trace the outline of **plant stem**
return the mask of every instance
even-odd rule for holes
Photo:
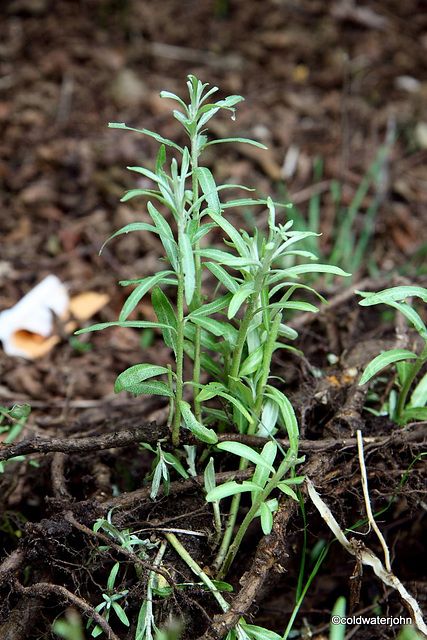
[[[269,481],[262,492],[258,494],[240,526],[235,538],[229,549],[226,557],[222,565],[218,575],[218,579],[222,579],[227,573],[237,553],[241,543],[249,525],[253,519],[256,513],[260,508],[261,504],[266,501],[271,492],[275,489],[285,474],[290,468],[294,467],[297,462],[297,456],[289,450],[286,456],[275,473]]]
[[[235,391],[240,367],[242,354],[250,324],[251,323],[258,299],[258,293],[252,294],[239,328],[236,344],[234,350],[229,373],[229,379],[228,386],[231,391]]]
[[[401,421],[402,415],[404,411],[408,394],[413,382],[420,370],[427,360],[427,342],[422,352],[418,358],[413,364],[409,373],[404,382],[401,390],[399,394],[395,414],[397,423]]]
[[[282,316],[281,312],[278,312],[275,317],[271,327],[268,331],[268,336],[264,345],[262,367],[262,373],[257,385],[256,392],[256,401],[254,409],[255,417],[259,420],[261,412],[265,389],[270,373],[271,361],[274,350],[277,337]],[[248,426],[248,434],[253,435],[254,431],[257,426],[257,422],[255,421]]]
[[[201,402],[195,399],[199,390],[198,386],[200,381],[201,361],[201,327],[196,324],[194,343],[193,385],[194,407],[195,418],[201,423]],[[198,252],[200,248],[198,240],[194,247],[195,275],[196,282],[194,295],[191,310],[199,309],[202,305],[201,288],[202,271],[201,258]],[[198,181],[196,172],[198,165],[199,148],[197,142],[198,134],[191,136],[191,155],[192,177],[192,183],[193,205],[197,202],[199,196]],[[200,206],[194,210],[193,217],[197,222],[197,230],[200,225]]]
[[[175,534],[168,532],[164,534],[168,541],[174,548],[184,561],[209,589],[218,602],[223,612],[227,612],[229,605],[218,590],[212,581],[182,545],[175,535]]]
[[[153,613],[153,589],[155,585],[157,578],[157,574],[153,571],[149,571],[149,575],[147,583],[147,594],[145,599],[146,605],[144,625],[144,629],[147,636],[149,632],[151,636],[151,629],[153,625],[154,618]],[[153,563],[153,567],[159,567],[166,549],[167,543],[163,541]]]
[[[251,297],[240,326],[230,368],[228,386],[231,391],[235,390],[240,367],[242,354],[250,324],[252,320],[258,297],[258,293],[251,295]],[[224,563],[224,559],[229,551],[229,547],[232,537],[236,521],[241,499],[241,494],[237,494],[233,496],[226,527],[220,548],[212,566],[217,569]],[[241,457],[239,465],[239,470],[243,470],[247,468],[249,461]]]
[[[223,563],[229,549],[237,517],[241,499],[241,494],[235,494],[232,499],[229,512],[226,526],[219,550],[212,564],[212,568],[217,572]],[[239,470],[245,470],[248,466],[248,460],[240,457]]]
[[[175,447],[179,447],[181,414],[180,403],[183,397],[183,371],[184,349],[184,277],[182,271],[180,258],[180,272],[176,274],[178,279],[177,296],[177,315],[176,364],[176,378],[175,401],[175,411],[172,429],[172,442]]]

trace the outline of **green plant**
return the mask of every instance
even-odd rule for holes
[[[156,454],[156,456],[152,464],[152,472],[147,480],[152,482],[152,488],[150,496],[153,500],[157,497],[158,491],[161,483],[163,483],[166,495],[168,496],[170,480],[169,466],[173,467],[183,478],[188,478],[189,474],[185,470],[177,457],[171,453],[162,451],[161,442],[158,442],[156,451],[148,443],[141,443],[140,446]]]
[[[364,298],[358,303],[363,306],[370,306],[378,304],[386,304],[401,312],[415,329],[424,342],[424,347],[419,355],[407,349],[392,349],[380,354],[370,362],[363,373],[359,383],[361,385],[365,384],[370,380],[380,371],[391,364],[396,364],[398,390],[397,394],[393,391],[390,395],[388,401],[382,408],[380,413],[388,413],[393,421],[404,426],[411,420],[427,420],[427,373],[422,377],[413,389],[408,401],[408,395],[419,373],[427,361],[427,329],[419,313],[406,302],[406,298],[417,297],[427,303],[427,290],[421,287],[413,286],[400,286],[387,289],[377,293],[356,292]]]
[[[108,580],[106,593],[103,593],[102,596],[104,601],[95,607],[95,611],[99,612],[104,611],[104,617],[108,622],[111,611],[114,611],[118,618],[125,626],[129,626],[130,623],[122,606],[118,601],[125,598],[128,593],[128,590],[123,590],[118,592],[114,592],[115,580],[121,563],[116,562],[111,571]],[[103,632],[100,626],[96,625],[90,634],[95,638]],[[87,623],[87,629],[91,626],[93,620],[90,618]]]
[[[5,439],[5,443],[11,443],[18,437],[22,430],[31,411],[31,406],[28,404],[19,405],[15,404],[9,409],[0,405],[0,433],[8,433]],[[13,461],[21,461],[25,459],[25,456],[16,456],[6,461],[0,461],[0,473],[3,473],[6,465]],[[35,461],[32,465],[36,466]]]
[[[293,245],[314,233],[291,231],[292,222],[276,225],[275,205],[272,201],[247,198],[221,202],[219,193],[228,188],[248,189],[239,185],[217,185],[209,169],[199,165],[200,154],[208,147],[221,142],[241,142],[263,147],[259,142],[237,138],[208,141],[204,126],[222,108],[234,114],[234,106],[243,98],[234,95],[211,104],[205,102],[218,88],[209,89],[193,76],[189,76],[188,87],[191,102],[187,105],[175,94],[163,91],[160,96],[177,101],[182,110],[174,110],[174,116],[183,126],[191,145],[186,148],[151,131],[134,129],[122,123],[109,124],[114,128],[138,131],[152,137],[160,143],[155,172],[138,166],[128,168],[154,181],[155,189],[131,189],[121,200],[126,201],[137,196],[148,197],[147,209],[153,223],[132,223],[117,231],[110,239],[132,231],[149,231],[159,236],[171,267],[152,276],[120,283],[137,285],[123,306],[118,322],[102,323],[83,330],[90,331],[118,325],[143,329],[161,328],[165,344],[174,351],[175,370],[153,364],[135,365],[118,376],[115,391],[127,390],[136,395],[143,393],[164,395],[170,398],[172,410],[170,420],[173,445],[179,446],[181,427],[186,426],[201,440],[209,444],[217,443],[216,432],[202,424],[202,403],[214,397],[220,397],[232,406],[232,417],[241,432],[256,432],[266,407],[278,402],[267,387],[272,355],[277,348],[290,348],[276,341],[280,336],[293,340],[297,334],[281,322],[283,309],[316,311],[316,307],[306,302],[290,300],[296,289],[306,289],[318,295],[312,288],[297,282],[302,274],[317,272],[349,275],[334,266],[307,263],[283,269],[273,267],[278,260],[288,255],[297,255],[309,260],[315,259],[311,253],[294,249]],[[269,210],[269,232],[267,240],[238,230],[223,216],[225,210],[242,206],[267,205]],[[151,288],[152,303],[159,322],[127,320],[139,301]],[[200,241],[214,228],[230,237],[225,242],[229,249],[200,248]],[[225,295],[214,295],[208,303],[201,287],[203,269],[213,275],[218,287],[226,290]],[[169,174],[165,170],[166,146],[182,158],[180,163],[172,157]],[[186,356],[194,362],[192,380],[184,380],[184,360]],[[154,205],[155,200],[167,209],[175,224],[175,231]],[[167,285],[176,289],[176,303],[167,298],[160,285]],[[182,397],[185,384],[193,387],[193,407]],[[205,385],[200,384],[201,367],[215,380]],[[217,412],[213,416],[229,423],[230,414]],[[156,380],[160,376],[167,376],[167,382]],[[215,319],[218,314],[226,319]]]
[[[213,566],[220,581],[227,573],[251,521],[259,515],[264,533],[271,530],[278,499],[269,497],[276,488],[296,499],[291,486],[302,481],[293,473],[298,460],[298,425],[292,405],[281,389],[285,381],[271,374],[272,356],[277,349],[297,350],[282,340],[294,340],[298,333],[283,322],[284,311],[317,311],[317,307],[306,301],[293,298],[300,291],[322,298],[313,288],[298,281],[305,274],[349,275],[338,267],[313,263],[315,255],[294,246],[317,234],[311,231],[292,231],[292,219],[282,224],[276,222],[276,205],[271,199],[240,198],[223,201],[220,197],[225,189],[248,189],[239,185],[217,185],[210,170],[200,164],[201,153],[208,147],[221,142],[238,142],[264,147],[255,141],[239,138],[208,140],[205,124],[221,110],[230,112],[234,120],[234,106],[244,98],[234,95],[212,103],[208,100],[218,88],[209,89],[192,75],[187,82],[190,100],[188,104],[175,94],[162,91],[161,96],[176,101],[179,107],[173,113],[189,138],[189,146],[184,147],[151,131],[134,129],[123,123],[110,124],[112,128],[136,131],[154,138],[160,146],[154,171],[140,167],[128,168],[153,182],[154,188],[134,189],[126,193],[122,202],[138,196],[148,199],[147,210],[152,222],[129,223],[108,239],[134,231],[155,233],[162,243],[168,267],[149,277],[121,282],[135,287],[124,304],[118,321],[94,325],[81,331],[92,331],[117,326],[161,331],[165,344],[173,352],[174,364],[166,367],[148,363],[134,365],[116,377],[115,391],[166,396],[170,400],[169,420],[173,453],[163,451],[161,446],[142,445],[155,453],[152,476],[152,497],[156,497],[161,481],[168,490],[170,466],[174,467],[183,477],[186,473],[180,462],[182,429],[187,429],[203,444],[213,446],[218,443],[218,434],[232,427],[242,434],[261,435],[272,438],[279,427],[287,431],[290,443],[289,451],[280,450],[280,460],[275,442],[268,442],[260,455],[254,448],[239,443],[221,442],[215,451],[228,451],[240,457],[239,467],[243,470],[253,461],[256,466],[252,479],[240,485],[234,482],[216,487],[213,460],[207,464],[204,475],[208,501],[212,501],[219,548]],[[268,207],[268,227],[266,235],[239,230],[224,215],[229,210],[254,206]],[[211,591],[225,612],[227,604],[211,579],[199,571],[191,557],[171,532],[165,537]],[[150,291],[157,322],[128,319],[139,301]],[[273,638],[278,635],[241,622],[229,637]],[[233,539],[241,491],[251,492],[252,505]],[[227,521],[223,531],[218,503],[225,496],[233,496]],[[224,238],[225,250],[207,245],[208,233],[218,231]],[[141,629],[153,629],[151,609],[147,603],[141,614]],[[196,474],[195,447],[185,447],[190,474]],[[102,608],[118,612],[117,598],[112,599],[110,587]],[[202,290],[203,273],[211,281],[210,294]],[[100,524],[109,534],[118,538],[110,522]],[[174,155],[166,171],[166,147]],[[296,256],[302,263],[282,266]],[[162,287],[176,291],[169,299]],[[202,369],[209,380],[202,383]],[[183,396],[186,385],[192,393]],[[206,459],[209,449],[198,462]],[[187,379],[183,373],[193,371]],[[290,471],[293,477],[284,479]]]
[[[67,640],[84,640],[84,634],[82,622],[80,615],[74,609],[68,609],[65,614],[65,618],[57,619],[52,627],[56,635]]]

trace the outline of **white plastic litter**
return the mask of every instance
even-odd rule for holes
[[[19,339],[23,333],[31,334],[36,342],[41,342],[52,335],[54,319],[53,313],[59,316],[67,310],[69,303],[69,297],[65,287],[55,275],[49,275],[27,294],[13,307],[0,313],[0,337],[5,353],[12,356],[19,356],[29,359],[33,358],[31,351],[22,346],[23,341]]]

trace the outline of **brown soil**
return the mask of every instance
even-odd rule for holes
[[[339,222],[330,189],[331,179],[340,183],[342,204],[348,208],[383,143],[387,146],[379,187],[367,190],[350,233],[358,239],[371,203],[379,204],[368,246],[347,290],[341,282],[315,284],[331,303],[315,317],[292,318],[305,357],[278,355],[273,373],[286,378],[286,392],[294,405],[300,422],[302,463],[297,473],[308,474],[344,529],[366,518],[355,434],[360,427],[367,438],[365,454],[373,512],[387,508],[378,521],[391,551],[393,571],[424,608],[427,580],[425,561],[425,466],[419,454],[425,451],[425,424],[413,424],[403,431],[384,417],[375,418],[363,409],[365,396],[357,386],[358,373],[374,355],[397,344],[400,334],[392,317],[358,307],[354,288],[374,291],[404,281],[426,286],[427,161],[426,114],[427,13],[423,1],[243,0],[220,1],[10,0],[3,3],[0,27],[0,232],[0,309],[10,308],[44,276],[53,273],[66,283],[72,296],[88,290],[108,294],[111,301],[96,315],[96,321],[116,321],[126,295],[116,282],[156,272],[162,247],[140,233],[118,238],[99,256],[100,245],[117,229],[146,215],[139,202],[119,203],[124,191],[135,186],[135,176],[124,169],[128,165],[153,166],[158,145],[147,137],[107,129],[107,122],[123,122],[180,140],[179,124],[170,117],[170,104],[157,96],[162,88],[184,95],[188,72],[220,88],[220,95],[243,94],[235,123],[223,115],[212,130],[216,136],[251,136],[268,145],[269,151],[234,145],[215,146],[204,158],[219,182],[227,180],[255,187],[260,197],[289,198],[306,218],[311,197],[320,193],[320,251],[329,256]],[[101,600],[114,562],[124,563],[115,588],[129,591],[124,602],[131,625],[129,630],[112,615],[110,638],[134,640],[136,622],[157,547],[141,562],[139,581],[132,558],[117,547],[99,551],[106,542],[93,532],[94,522],[114,507],[113,521],[119,528],[143,531],[139,535],[157,543],[166,527],[196,532],[199,536],[179,535],[190,554],[207,572],[214,556],[212,508],[204,500],[202,475],[187,481],[173,475],[168,499],[161,488],[157,501],[151,501],[148,477],[153,456],[137,445],[167,437],[166,408],[157,398],[113,396],[114,380],[125,368],[141,361],[167,365],[172,356],[156,334],[150,346],[144,346],[136,329],[115,329],[85,335],[77,345],[64,327],[57,326],[61,341],[49,354],[33,362],[0,353],[0,405],[29,403],[33,410],[15,445],[0,445],[2,459],[25,454],[25,461],[8,461],[0,478],[0,640],[55,639],[51,624],[70,607],[86,619]],[[154,608],[160,626],[173,614],[182,621],[182,638],[222,638],[239,617],[283,635],[295,604],[305,525],[301,508],[284,499],[269,537],[254,522],[227,579],[235,591],[223,594],[232,607],[222,616],[213,597],[197,585],[178,590],[176,583],[197,581],[169,544],[163,560],[163,580],[174,588],[167,598],[155,597]],[[295,637],[327,638],[333,604],[342,594],[355,615],[409,616],[396,591],[384,586],[367,566],[360,575],[355,559],[334,542],[315,577],[294,622]],[[307,581],[315,548],[334,538],[304,492],[306,515]],[[347,634],[358,639],[397,637],[399,626],[348,625]],[[215,453],[220,482],[232,471],[234,461]],[[382,557],[377,537],[371,532],[360,540]],[[139,318],[152,319],[149,300],[138,307]],[[322,176],[313,180],[315,158],[323,159]],[[265,224],[265,217],[235,224]],[[340,356],[337,365],[329,365],[330,353]],[[403,337],[410,347],[414,339],[410,332]]]

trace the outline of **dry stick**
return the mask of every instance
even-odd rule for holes
[[[427,436],[425,428],[427,422],[415,422],[407,425],[405,429],[398,428],[388,436],[380,437],[373,437],[369,436],[363,438],[364,443],[370,448],[377,448],[386,446],[392,442],[395,444],[404,444],[408,442],[422,446],[427,441]],[[299,442],[299,451],[306,453],[313,452],[323,452],[335,449],[344,449],[357,446],[357,438],[327,438],[319,440],[307,440],[301,439]],[[228,434],[218,434],[218,442],[229,441],[241,442],[250,446],[262,447],[269,439],[259,436],[232,433]],[[277,442],[285,448],[289,448],[289,439],[275,438]],[[409,430],[412,426],[415,429]]]
[[[367,475],[363,452],[363,439],[361,430],[357,430],[358,453],[361,472],[362,486],[364,497],[367,515],[369,522],[379,539],[384,552],[386,569],[391,573],[390,555],[388,547],[386,542],[373,516],[370,500]]]
[[[108,640],[121,640],[113,631],[107,621],[84,599],[77,596],[64,587],[53,583],[41,582],[25,587],[16,580],[14,584],[17,591],[22,594],[32,596],[40,597],[44,598],[52,596],[56,596],[61,600],[65,600],[77,607],[81,612],[94,620],[102,629],[107,636]]]
[[[158,427],[155,422],[150,422],[137,427],[123,430],[99,436],[84,437],[76,438],[46,438],[36,437],[9,444],[0,443],[0,461],[4,461],[16,456],[34,453],[46,453],[54,451],[67,453],[84,452],[114,448],[121,448],[139,442],[156,442],[162,437],[166,437],[169,433],[166,427]]]
[[[425,423],[414,423],[414,430],[407,432],[401,429],[389,436],[380,438],[366,437],[364,439],[366,449],[378,448],[387,446],[391,443],[396,444],[410,443],[414,445],[423,446],[426,441]],[[320,441],[300,440],[299,447],[299,452],[322,452],[337,449],[343,450],[347,448],[357,446],[357,438],[351,438],[335,439],[330,438]],[[114,507],[127,508],[138,502],[149,498],[152,489],[148,486],[114,497],[110,497],[98,502],[100,508],[107,510]],[[204,485],[204,477],[202,473],[197,476],[171,482],[169,488],[169,496],[174,496]],[[243,434],[222,434],[218,436],[219,441],[232,441],[242,442],[251,446],[263,446],[268,439],[256,436],[250,436]],[[239,470],[216,473],[215,476],[217,485],[232,479],[239,481],[246,479],[253,474],[253,467],[243,470]],[[284,447],[289,447],[289,441],[285,439],[276,439]],[[165,496],[164,487],[160,485],[158,498]]]
[[[411,596],[398,578],[384,567],[380,560],[371,549],[368,548],[360,541],[353,542],[348,540],[339,526],[329,508],[321,498],[315,489],[310,479],[306,476],[306,481],[308,492],[312,501],[318,510],[320,514],[343,547],[352,555],[358,558],[362,564],[372,567],[374,572],[377,576],[384,584],[397,590],[412,618],[417,629],[427,636],[427,626],[424,621],[421,610],[417,601]]]
[[[99,436],[71,438],[48,438],[36,437],[9,444],[0,443],[0,461],[4,461],[19,455],[38,453],[61,452],[69,454],[124,447],[141,442],[152,443],[169,436],[169,429],[164,425],[159,426],[154,422],[148,422],[138,427],[122,430]],[[383,438],[365,437],[364,442],[372,446],[386,446],[390,441],[397,442],[410,442],[422,444],[425,434],[422,429],[426,422],[418,422],[407,425],[405,429]],[[300,440],[299,450],[303,452],[318,451],[324,451],[337,448],[356,446],[357,438],[347,438],[339,439],[329,438],[318,441]],[[234,440],[255,446],[261,446],[267,442],[268,438],[231,433],[219,435],[218,441]],[[289,447],[289,440],[276,438],[282,446]],[[189,434],[185,441],[192,445],[197,441]],[[419,427],[417,432],[407,431],[411,427]]]
[[[71,493],[67,490],[65,476],[65,467],[66,455],[61,452],[56,452],[53,456],[51,466],[51,474],[53,493],[55,498],[62,499],[72,499]]]

